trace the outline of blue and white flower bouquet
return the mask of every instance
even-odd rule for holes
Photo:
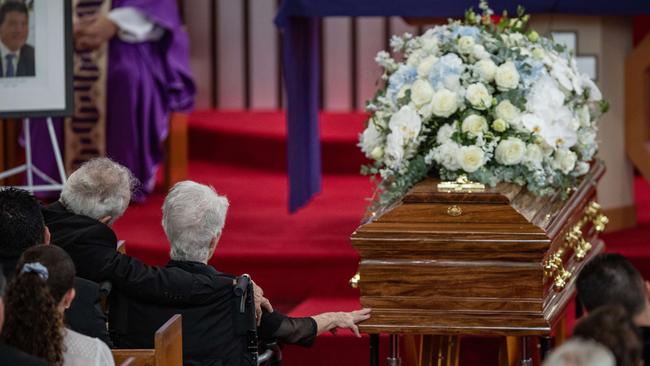
[[[436,26],[417,38],[408,33],[391,38],[392,55],[385,51],[377,53],[376,61],[383,69],[383,86],[367,104],[367,109],[371,114],[359,143],[361,150],[373,163],[362,168],[362,173],[379,177],[377,203],[384,204],[402,196],[409,188],[432,172],[443,180],[453,180],[464,174],[471,180],[493,186],[500,182],[510,182],[525,186],[536,195],[544,195],[575,186],[579,177],[587,173],[597,150],[597,119],[607,108],[599,89],[587,76],[578,71],[574,57],[562,46],[532,31],[524,32],[529,17],[520,10],[515,18],[504,14],[496,25],[492,20],[492,11],[482,2],[482,15],[469,10],[463,21],[449,21],[448,25]]]

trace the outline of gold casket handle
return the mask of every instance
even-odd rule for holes
[[[564,248],[560,248],[554,253],[545,261],[543,265],[545,278],[553,278],[553,287],[554,291],[559,292],[563,290],[571,276],[572,275],[571,271],[567,271],[564,267],[562,258],[564,254]]]

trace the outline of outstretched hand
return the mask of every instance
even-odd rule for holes
[[[333,312],[320,314],[313,317],[317,324],[318,329],[317,334],[320,334],[326,331],[330,331],[332,333],[336,333],[337,329],[350,329],[357,337],[361,337],[357,324],[358,323],[370,318],[371,309],[367,308],[362,309],[350,312]]]

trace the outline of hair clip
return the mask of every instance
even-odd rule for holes
[[[43,281],[47,281],[47,280],[49,276],[48,270],[45,266],[38,262],[35,262],[31,263],[25,263],[22,268],[20,274],[27,273],[34,273],[38,275]]]

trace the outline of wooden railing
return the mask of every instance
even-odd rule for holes
[[[625,119],[626,153],[634,165],[646,180],[650,181],[650,82],[649,72],[650,64],[650,35],[646,35],[642,42],[638,44],[626,60],[625,71]]]

